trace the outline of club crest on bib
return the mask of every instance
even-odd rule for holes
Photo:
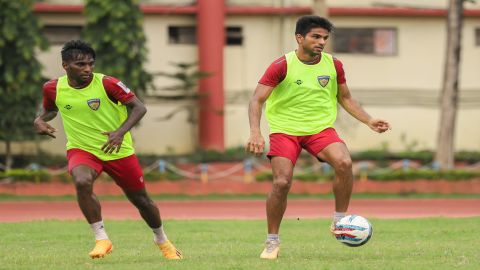
[[[96,98],[94,99],[89,99],[87,102],[88,105],[92,110],[97,111],[100,106],[100,99]]]
[[[319,83],[322,87],[324,87],[329,83],[330,77],[331,76],[317,76],[317,79]]]

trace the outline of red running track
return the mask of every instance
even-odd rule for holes
[[[430,217],[463,217],[480,216],[480,199],[356,199],[351,202],[349,212],[361,215],[370,218],[407,218]],[[178,219],[182,220],[195,219],[203,219],[207,220],[218,219],[231,219],[252,220],[265,218],[265,202],[261,200],[232,200],[222,201],[157,201],[163,219]],[[30,202],[0,202],[0,222],[12,222],[53,219],[65,220],[84,219],[75,201],[49,202]],[[285,218],[300,218],[304,219],[325,218],[331,218],[334,207],[334,200],[293,199],[288,202]],[[138,212],[128,201],[105,201],[101,203],[104,219],[117,220],[140,219]]]

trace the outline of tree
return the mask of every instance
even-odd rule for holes
[[[42,94],[42,85],[41,66],[35,55],[35,49],[45,50],[48,46],[47,40],[40,34],[41,26],[38,20],[32,12],[33,0],[20,0],[16,1],[0,0],[0,78],[0,140],[5,142],[6,154],[5,166],[8,171],[13,165],[11,146],[12,141],[21,141],[33,139],[35,135],[32,125],[37,110],[37,106]]]
[[[187,102],[178,106],[173,110],[164,116],[157,119],[163,121],[171,119],[173,116],[182,111],[187,111],[188,116],[187,121],[191,126],[191,136],[192,144],[197,150],[199,147],[199,141],[198,128],[199,121],[198,117],[199,111],[198,101],[202,96],[198,90],[198,80],[205,77],[210,76],[210,73],[204,72],[198,70],[198,63],[194,62],[190,63],[171,63],[171,65],[175,67],[176,71],[171,73],[165,72],[158,72],[153,75],[172,79],[177,83],[174,85],[165,87],[158,89],[161,90],[151,97],[164,101],[182,101]]]
[[[463,4],[465,0],[449,0],[448,16],[447,23],[447,45],[446,58],[444,70],[444,78],[442,87],[440,112],[441,112],[435,160],[441,170],[446,170],[453,169],[454,165],[454,143],[459,91],[459,75],[461,48],[461,36],[463,20]]]
[[[103,73],[119,78],[130,88],[134,90],[141,97],[151,85],[152,76],[142,68],[146,59],[147,51],[145,47],[145,37],[142,26],[143,21],[138,0],[121,0],[115,1],[93,0],[86,0],[85,15],[87,23],[83,33],[85,40],[89,42],[94,48],[98,55],[96,62],[96,70]]]

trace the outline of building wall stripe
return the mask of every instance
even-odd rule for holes
[[[406,8],[396,8],[392,7],[384,8],[358,7],[360,8],[330,7],[329,14],[333,16],[385,16],[408,17],[444,17],[448,14],[446,9],[428,9]],[[299,14],[312,14],[312,7],[252,7],[226,6],[226,13],[233,15],[276,15]],[[144,14],[176,14],[195,15],[198,10],[197,6],[180,6],[148,5],[141,5],[141,9]],[[34,3],[34,11],[37,13],[82,13],[84,8],[83,5],[68,5],[60,4]],[[480,9],[466,9],[463,14],[468,17],[480,17]]]

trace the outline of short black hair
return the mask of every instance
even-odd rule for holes
[[[325,18],[314,15],[307,15],[301,17],[297,20],[295,34],[299,34],[305,37],[307,33],[311,31],[312,28],[318,28],[318,27],[326,29],[328,32],[332,32],[333,28],[333,24],[328,20]]]
[[[63,61],[70,61],[74,60],[76,56],[81,55],[91,55],[94,60],[95,58],[95,51],[91,46],[91,45],[81,40],[72,40],[66,43],[65,43],[61,51],[62,62]]]

